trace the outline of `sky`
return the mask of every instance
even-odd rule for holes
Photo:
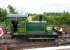
[[[13,5],[11,6],[16,7],[17,10],[21,13],[36,13],[49,12],[58,12],[69,11],[70,13],[70,0],[0,0],[0,7],[5,8],[9,5],[7,4]]]

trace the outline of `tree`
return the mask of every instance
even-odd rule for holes
[[[8,5],[9,12],[13,14],[16,14],[17,13],[15,8],[14,8],[10,5]]]
[[[68,12],[64,12],[62,18],[61,19],[63,23],[63,24],[68,25],[70,25],[70,13]]]
[[[6,20],[7,13],[6,9],[0,8],[0,22],[4,22],[2,21]]]

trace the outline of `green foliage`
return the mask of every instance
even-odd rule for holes
[[[48,19],[43,15],[40,14],[36,15],[31,19],[36,21],[37,19],[37,21],[41,20],[46,21]]]
[[[8,5],[9,12],[13,14],[14,14],[18,13],[14,10],[17,10],[15,9],[10,5]]]
[[[4,22],[2,21],[6,20],[7,13],[6,9],[0,8],[0,22]]]
[[[48,19],[49,24],[58,25],[70,25],[70,13],[68,12],[62,12],[64,13],[60,13],[60,16],[58,12],[57,15],[51,15],[53,16],[49,15],[51,17],[49,18],[50,17],[46,17],[50,19]],[[49,22],[50,21],[52,22]]]
[[[33,20],[39,20],[39,17],[42,16],[43,20],[47,20],[48,21],[48,25],[66,25],[70,26],[70,13],[69,12],[65,12],[65,11],[61,13],[60,12],[56,13],[52,12],[53,13],[45,13],[45,12],[42,14],[35,14],[33,18]]]

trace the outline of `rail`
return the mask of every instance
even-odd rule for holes
[[[28,38],[31,39],[56,39],[54,38]]]

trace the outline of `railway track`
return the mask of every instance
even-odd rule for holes
[[[1,46],[6,45],[7,45],[11,47],[16,47],[23,48],[27,48],[40,47],[45,47],[56,46],[54,39],[49,39],[45,38],[46,39],[42,40],[43,38],[33,38],[32,40],[32,38],[28,41],[29,40],[17,39],[5,38],[1,40],[5,42],[1,43],[3,45]],[[39,41],[39,39],[40,39],[40,40]]]
[[[17,47],[17,48],[38,48],[38,47],[50,47],[51,46],[52,47],[52,46],[57,46],[62,44],[59,44],[59,42],[61,42],[63,40],[64,40],[63,37],[59,37],[60,41],[58,41],[58,39],[55,39],[55,38],[29,38],[29,40],[26,40],[26,39],[18,39],[18,38],[13,38],[14,39],[10,38],[10,36],[9,37],[8,36],[2,39],[0,39],[0,42],[2,41],[2,43],[0,43],[0,46],[3,46],[6,45],[10,47]],[[66,37],[67,39],[70,39],[69,37],[68,38]],[[63,45],[68,43],[65,43]],[[65,38],[65,37],[64,37]],[[66,40],[67,41],[67,40]]]

